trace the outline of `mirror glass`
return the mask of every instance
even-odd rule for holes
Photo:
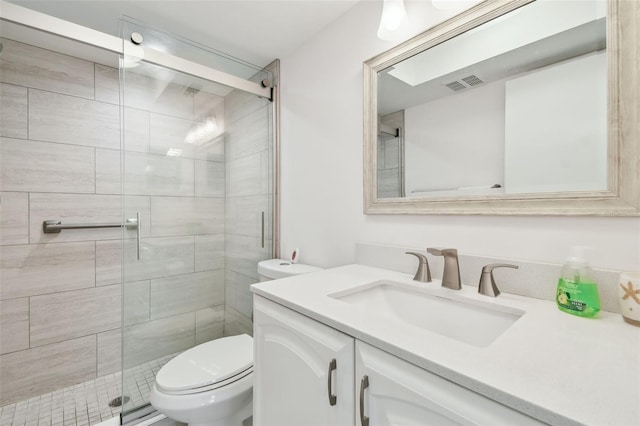
[[[493,194],[533,194],[607,190],[608,117],[607,112],[607,0],[558,1],[554,0],[536,0],[382,69],[377,71],[377,134],[375,178],[378,198],[448,197]]]

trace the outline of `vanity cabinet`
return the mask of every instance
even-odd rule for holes
[[[254,297],[254,425],[259,426],[272,426],[353,425],[354,399],[353,387],[354,375],[354,338],[260,297]]]
[[[320,425],[343,426],[429,425],[538,425],[543,424],[534,419],[354,338],[259,296],[254,296],[254,343],[255,347],[254,420],[255,426],[299,426]]]
[[[435,425],[439,426],[458,425],[539,425],[543,423],[447,380],[363,342],[356,341],[355,361],[356,379],[356,396],[358,403],[355,426],[420,425]]]

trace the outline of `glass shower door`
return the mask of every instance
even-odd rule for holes
[[[126,42],[125,55],[120,68],[122,135],[122,149],[120,154],[125,218],[138,218],[138,230],[123,230],[123,329],[122,336],[123,416],[136,416],[150,409],[139,409],[147,405],[157,371],[171,358],[195,345],[227,335],[251,332],[251,297],[248,285],[258,281],[257,262],[271,257],[273,121],[272,105],[269,100],[147,62],[140,47]],[[133,21],[123,22],[124,40],[142,41],[143,48],[157,50],[260,81],[271,75]]]

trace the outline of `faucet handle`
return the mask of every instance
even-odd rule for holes
[[[500,292],[497,286],[493,275],[493,271],[495,268],[506,267],[516,269],[520,267],[512,264],[503,264],[497,263],[495,264],[488,264],[483,267],[479,283],[478,289],[478,293],[488,296],[493,297],[497,297],[500,293]]]
[[[406,254],[414,255],[418,258],[419,262],[418,268],[415,275],[413,279],[416,281],[425,282],[432,282],[431,274],[427,258],[424,254],[410,251],[405,253]]]
[[[433,255],[438,256],[453,255],[457,256],[457,250],[452,248],[427,248],[427,252]]]

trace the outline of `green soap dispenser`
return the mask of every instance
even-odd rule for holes
[[[559,309],[567,313],[583,317],[594,317],[600,311],[600,304],[597,285],[593,277],[593,273],[585,257],[585,250],[589,247],[575,246],[571,248],[572,253],[571,257],[567,258],[562,268],[561,275],[558,282],[556,296],[556,302]]]

